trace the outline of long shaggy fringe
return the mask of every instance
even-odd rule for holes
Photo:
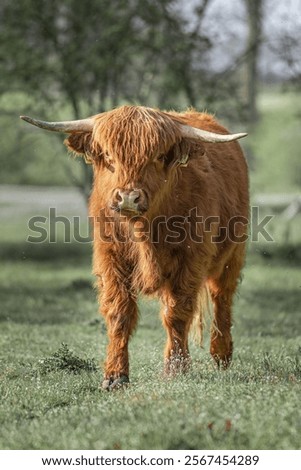
[[[169,116],[160,111],[145,107],[129,106],[123,106],[119,108],[99,115],[96,122],[93,133],[93,141],[96,146],[98,142],[105,143],[106,148],[101,149],[111,155],[115,155],[121,163],[127,165],[127,169],[137,165],[139,166],[149,160],[150,156],[154,157],[161,153],[167,152],[171,145],[181,140],[181,134],[176,122]]]

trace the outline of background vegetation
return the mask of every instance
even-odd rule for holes
[[[235,131],[248,130],[254,135],[263,134],[259,140],[260,150],[246,141],[245,148],[250,163],[268,157],[286,162],[290,158],[285,173],[294,175],[286,185],[293,189],[301,185],[296,175],[300,170],[298,154],[299,142],[297,128],[291,127],[292,137],[287,131],[288,120],[298,122],[300,110],[293,94],[300,91],[301,68],[299,54],[301,41],[298,17],[294,12],[299,0],[291,1],[275,15],[277,9],[274,0],[236,0],[226,6],[217,0],[159,0],[90,0],[84,3],[78,0],[54,1],[50,3],[45,0],[21,0],[17,2],[2,0],[0,7],[0,121],[2,132],[0,160],[0,182],[12,184],[77,185],[88,195],[91,180],[90,169],[79,160],[77,166],[63,157],[62,137],[40,132],[18,120],[18,115],[27,114],[50,120],[80,118],[95,114],[125,103],[134,103],[163,108],[184,109],[190,105],[202,110],[207,109]],[[264,104],[267,120],[269,110],[274,115],[275,124],[274,147],[261,146],[265,129],[260,117],[258,91],[268,88],[269,101]],[[283,125],[280,136],[277,130]],[[277,28],[272,22],[278,20]],[[272,136],[265,141],[272,142]]]
[[[0,449],[300,449],[300,391],[301,369],[300,300],[301,227],[300,214],[289,220],[284,210],[300,193],[301,104],[300,99],[300,31],[296,6],[298,1],[288,1],[276,24],[268,23],[276,3],[272,0],[237,0],[232,8],[218,8],[216,0],[184,1],[92,0],[86,1],[2,0],[0,6],[0,123],[1,127],[0,184],[0,323]],[[81,161],[68,158],[62,145],[62,136],[44,133],[19,122],[18,114],[26,114],[51,120],[84,117],[128,102],[168,108],[182,109],[191,105],[214,113],[235,132],[249,130],[249,136],[243,144],[249,161],[252,204],[265,201],[259,211],[276,215],[267,227],[275,242],[252,242],[235,306],[233,328],[235,351],[233,366],[226,372],[218,372],[209,358],[207,337],[203,349],[192,345],[193,369],[184,377],[168,380],[162,376],[162,352],[165,339],[156,301],[140,300],[140,324],[131,344],[131,386],[124,391],[110,394],[99,391],[106,338],[105,326],[99,314],[90,272],[91,244],[64,243],[61,231],[57,243],[28,244],[28,220],[34,215],[48,215],[48,209],[61,197],[59,215],[82,215],[82,229],[86,230],[85,201],[69,186],[76,186],[88,196],[91,176]],[[40,185],[35,188],[10,185]]]

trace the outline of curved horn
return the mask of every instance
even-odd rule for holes
[[[27,122],[40,128],[45,129],[51,131],[67,133],[76,132],[89,132],[93,130],[94,122],[94,118],[89,118],[81,120],[68,121],[56,122],[48,122],[34,119],[27,116],[20,116],[21,119]]]
[[[226,142],[230,142],[241,138],[247,136],[247,133],[229,134],[219,134],[203,130],[186,125],[180,125],[181,132],[183,137],[199,139],[205,142],[218,143]]]

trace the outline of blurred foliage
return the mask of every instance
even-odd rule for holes
[[[44,0],[21,0],[15,3],[5,0],[1,6],[1,43],[0,58],[3,69],[0,90],[6,93],[8,80],[10,90],[21,90],[42,99],[51,106],[61,100],[70,106],[75,117],[90,112],[97,112],[117,105],[122,101],[138,101],[142,104],[150,101],[155,105],[160,103],[160,107],[167,107],[177,102],[179,94],[185,95],[189,104],[196,104],[194,80],[198,75],[196,86],[208,78],[204,73],[200,74],[200,59],[210,45],[209,39],[200,32],[199,26],[193,29],[189,27],[180,10],[176,8],[178,2],[174,0],[153,1],[147,0],[91,0],[84,2],[77,0],[68,0],[64,2],[55,0],[50,3]],[[200,16],[204,15],[205,9],[198,8],[195,14]],[[204,0],[204,5],[209,2]]]
[[[91,185],[91,170],[79,158],[76,163],[66,156],[62,144],[63,136],[43,133],[19,121],[18,114],[27,114],[43,119],[54,120],[79,118],[98,113],[125,103],[134,103],[162,108],[184,109],[188,106],[193,106],[200,110],[206,109],[218,115],[231,129],[239,131],[247,130],[250,119],[250,101],[246,95],[248,77],[246,65],[249,59],[256,60],[247,45],[241,56],[233,55],[232,62],[223,70],[218,72],[208,65],[209,52],[216,46],[204,19],[213,0],[199,0],[187,15],[183,0],[73,0],[46,2],[46,0],[19,0],[15,2],[2,0],[0,7],[0,123],[2,131],[0,159],[1,170],[0,183],[55,185],[77,185],[87,196]],[[248,129],[259,138],[253,146],[243,142],[251,167],[256,166],[252,160],[253,155],[261,157],[262,143],[269,152],[269,141],[264,137],[260,139],[261,121],[258,127]],[[299,186],[299,158],[296,152],[288,156],[292,161],[290,183],[292,177],[294,186]],[[294,134],[290,142],[290,147],[299,145]],[[286,160],[285,147],[279,157]]]
[[[53,160],[61,149],[57,142],[57,137],[37,137],[34,129],[16,123],[16,114],[30,114],[46,119],[75,119],[101,112],[126,102],[165,107],[188,105],[197,105],[198,89],[207,88],[201,85],[209,80],[200,65],[205,63],[201,59],[210,45],[208,38],[201,33],[200,25],[209,0],[203,0],[194,13],[198,19],[196,28],[189,28],[188,21],[184,19],[177,0],[152,1],[148,0],[91,0],[84,2],[77,0],[55,1],[35,0],[22,0],[15,2],[4,0],[0,6],[0,59],[1,71],[0,82],[1,126],[8,131],[0,157],[2,167],[1,182],[51,184],[76,184],[88,194],[90,186],[91,173],[85,165],[71,166],[69,162],[53,165]]]
[[[247,151],[251,154],[256,156],[255,160],[250,162],[251,168],[250,176],[252,193],[297,193],[300,189],[301,184],[300,177],[300,157],[301,135],[299,131],[300,125],[300,121],[301,105],[298,92],[293,89],[282,92],[280,87],[271,87],[263,89],[259,94],[258,101],[258,106],[261,117],[260,121],[253,128],[250,132],[250,138],[246,139]]]

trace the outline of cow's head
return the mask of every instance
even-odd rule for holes
[[[54,131],[68,133],[65,143],[69,149],[84,156],[86,161],[93,164],[95,179],[94,183],[96,190],[104,194],[108,205],[112,210],[128,216],[145,213],[159,201],[172,180],[178,166],[186,166],[190,158],[197,153],[191,150],[202,141],[215,143],[232,141],[242,137],[247,134],[238,134],[226,135],[213,133],[186,125],[175,115],[144,107],[134,106],[124,106],[83,120],[64,122],[48,122],[35,120],[25,116],[21,116],[25,121],[42,128]]]

